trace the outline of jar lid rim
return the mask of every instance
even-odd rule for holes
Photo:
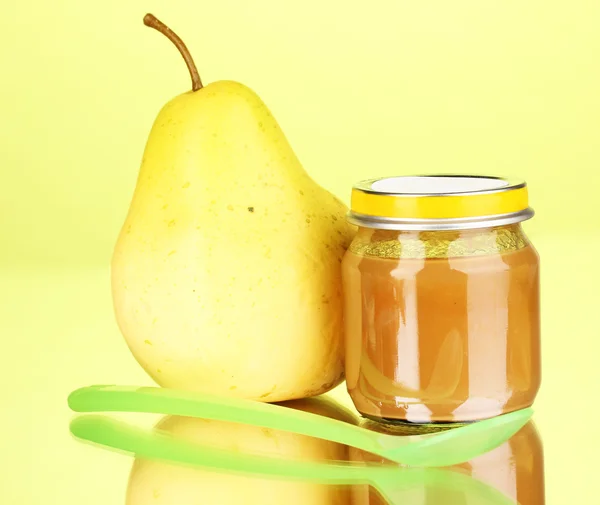
[[[376,219],[378,218],[400,220],[427,220],[470,219],[513,214],[521,216],[529,210],[528,192],[526,183],[518,179],[489,176],[442,174],[403,176],[372,179],[359,182],[352,188],[351,214],[357,217],[364,216]]]

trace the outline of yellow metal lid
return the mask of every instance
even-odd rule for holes
[[[488,176],[456,175],[417,175],[374,179],[360,182],[353,187],[349,220],[356,225],[382,229],[433,230],[464,229],[506,225],[526,220],[533,216],[533,210],[529,207],[527,187],[524,181]]]

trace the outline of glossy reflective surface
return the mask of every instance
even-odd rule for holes
[[[549,241],[532,237],[542,258],[542,353],[544,374],[533,421],[507,443],[464,464],[442,469],[403,468],[340,445],[274,431],[216,422],[163,416],[110,414],[109,418],[152,433],[157,428],[211,456],[213,461],[237,467],[238,473],[209,467],[193,468],[140,458],[81,443],[70,435],[69,424],[74,415],[65,404],[68,393],[81,386],[102,383],[153,385],[130,354],[113,320],[108,270],[40,270],[2,271],[1,320],[3,362],[0,372],[3,386],[0,457],[3,478],[0,494],[1,504],[157,504],[166,505],[283,503],[348,504],[394,503],[411,504],[535,504],[596,503],[596,453],[600,445],[600,436],[591,422],[599,413],[595,400],[600,377],[596,363],[599,350],[598,329],[592,324],[598,301],[596,257],[589,252],[600,248],[600,240],[582,249],[575,236]],[[334,403],[316,399],[291,405],[375,429],[382,428],[359,418],[343,385],[328,395]],[[281,476],[284,468],[300,473],[324,466],[318,481]],[[253,471],[242,472],[240,462],[254,461]],[[280,480],[272,480],[273,468],[279,468]]]

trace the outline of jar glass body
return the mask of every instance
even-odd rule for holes
[[[540,364],[539,256],[518,223],[506,226],[458,231],[393,231],[360,227],[343,260],[344,305],[346,360],[346,380],[349,393],[358,411],[368,418],[424,424],[435,422],[465,422],[488,418],[530,406],[538,391],[541,377]]]

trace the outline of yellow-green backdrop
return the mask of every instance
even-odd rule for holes
[[[428,172],[454,172],[515,175],[529,182],[531,202],[538,215],[526,226],[542,256],[543,386],[535,408],[547,451],[548,503],[591,503],[595,450],[600,438],[569,424],[598,417],[595,385],[600,384],[598,330],[594,316],[598,309],[600,206],[600,3],[596,0],[442,0],[164,1],[152,0],[58,1],[26,0],[4,3],[0,15],[0,265],[3,271],[0,292],[3,402],[11,413],[0,420],[8,457],[1,471],[11,479],[0,491],[2,503],[107,503],[106,487],[94,479],[94,460],[107,463],[99,472],[107,478],[113,461],[85,452],[90,470],[78,463],[81,453],[66,436],[68,414],[63,401],[70,389],[93,382],[140,383],[149,381],[128,352],[113,321],[107,270],[111,251],[133,191],[145,141],[156,114],[167,100],[191,87],[185,65],[170,42],[141,24],[144,13],[153,12],[181,35],[192,52],[205,82],[223,79],[239,80],[254,89],[271,108],[311,176],[347,201],[352,183],[367,177]],[[69,476],[76,480],[75,495],[69,490]],[[567,458],[578,458],[576,474]],[[55,454],[65,451],[59,466]]]
[[[600,131],[599,1],[486,0],[424,1],[376,0],[372,2],[305,0],[301,2],[222,0],[212,2],[140,0],[94,2],[69,0],[46,2],[30,0],[3,6],[0,55],[2,61],[0,191],[3,218],[1,260],[105,264],[127,208],[148,131],[158,110],[169,98],[190,88],[187,70],[172,44],[142,25],[141,16],[148,10],[165,20],[182,36],[194,55],[204,80],[234,79],[251,86],[272,109],[308,171],[321,183],[346,199],[352,183],[361,178],[383,175],[428,172],[474,172],[512,174],[526,178],[538,217],[531,226],[545,232],[597,228],[597,194],[600,187],[598,138]]]

